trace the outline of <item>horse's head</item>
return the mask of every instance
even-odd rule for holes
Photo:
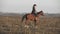
[[[44,14],[42,10],[40,11],[36,14],[44,16]]]

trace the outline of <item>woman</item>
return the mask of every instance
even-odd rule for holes
[[[34,4],[32,10],[31,15],[32,13],[35,17],[37,15],[36,10],[36,4]]]

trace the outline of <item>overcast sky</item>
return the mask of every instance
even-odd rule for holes
[[[37,9],[36,7],[37,11],[37,12],[41,10],[43,10],[45,14],[46,13],[60,13],[60,0],[0,0],[0,12],[6,12],[19,13],[28,13],[29,11],[29,14],[32,10],[32,8],[33,4],[37,4]]]

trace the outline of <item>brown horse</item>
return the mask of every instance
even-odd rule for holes
[[[37,16],[34,15],[30,13],[29,14],[25,14],[22,18],[22,23],[25,17],[26,19],[25,24],[28,25],[29,23],[29,21],[34,21],[35,25],[38,24],[37,22],[42,14],[43,17],[44,15],[44,14],[42,10],[38,12],[37,11]]]

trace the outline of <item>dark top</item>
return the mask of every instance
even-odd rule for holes
[[[35,6],[33,6],[32,14],[36,13]]]

